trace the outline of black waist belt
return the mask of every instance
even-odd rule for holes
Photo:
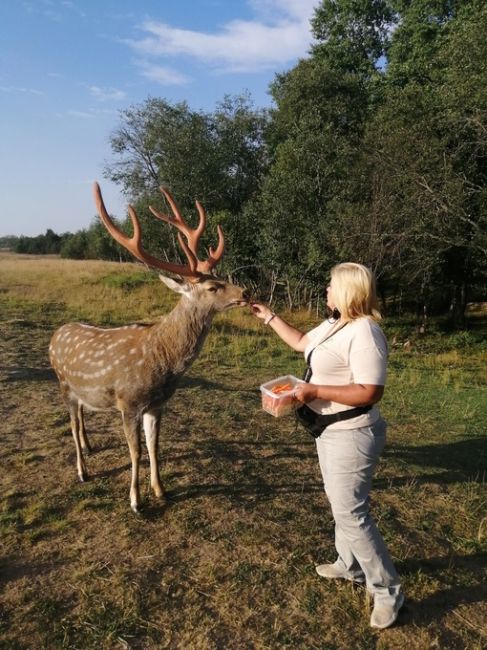
[[[372,405],[357,407],[336,413],[325,415],[318,414],[305,404],[296,409],[296,416],[301,423],[312,436],[316,438],[320,436],[324,429],[333,423],[349,419],[365,413],[372,409]]]

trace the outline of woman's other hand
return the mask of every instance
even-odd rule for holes
[[[317,386],[307,383],[301,383],[296,386],[294,391],[294,395],[299,402],[306,403],[317,399]]]

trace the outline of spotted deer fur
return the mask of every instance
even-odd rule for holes
[[[179,239],[188,260],[188,265],[174,265],[148,256],[140,245],[140,227],[134,211],[130,211],[135,235],[130,240],[117,229],[106,213],[99,188],[95,184],[95,196],[100,215],[110,234],[142,261],[160,269],[178,273],[183,279],[178,280],[160,275],[161,280],[170,288],[181,294],[181,298],[173,310],[152,324],[133,324],[115,328],[101,328],[79,323],[64,324],[54,333],[49,346],[50,361],[58,377],[62,396],[68,406],[77,459],[77,472],[80,480],[85,481],[88,475],[83,453],[90,450],[83,414],[84,407],[97,411],[116,409],[121,413],[124,431],[129,446],[132,468],[130,501],[133,511],[138,512],[140,504],[139,479],[139,467],[141,451],[141,429],[143,428],[150,461],[150,485],[157,497],[164,497],[158,466],[158,446],[162,407],[175,391],[181,377],[189,368],[201,349],[215,314],[226,309],[247,304],[248,296],[246,290],[209,274],[223,253],[223,233],[219,232],[219,245],[216,252],[210,249],[210,259],[202,262],[197,258],[196,250],[204,214],[199,203],[200,221],[199,231],[187,228],[170,196],[164,189],[176,218],[171,219],[157,213],[157,217],[174,224],[187,240]]]

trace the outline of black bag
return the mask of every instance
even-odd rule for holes
[[[336,413],[327,415],[318,414],[305,404],[301,405],[295,412],[298,420],[304,427],[314,438],[318,438],[329,425],[335,422],[350,419],[364,413],[368,412],[372,407],[371,405],[357,407]]]
[[[296,417],[310,435],[317,439],[322,434],[326,427],[335,422],[350,419],[364,413],[368,412],[372,407],[372,405],[357,407],[336,413],[327,415],[318,414],[305,404],[295,409]],[[311,364],[311,357],[315,348],[308,354],[307,361],[307,366],[302,380],[309,384],[312,375]],[[322,343],[332,336],[346,325],[345,323],[322,341],[318,345]]]

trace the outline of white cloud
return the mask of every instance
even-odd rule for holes
[[[100,109],[90,108],[87,110],[81,110],[71,109],[67,111],[67,115],[71,117],[79,118],[84,119],[93,119],[101,115],[116,115],[118,112],[108,109]]]
[[[248,0],[249,5],[253,8],[256,14],[262,16],[263,19],[271,21],[278,15],[292,17],[302,20],[309,21],[313,14],[313,9],[319,4],[320,0]]]
[[[140,60],[136,62],[142,71],[142,75],[146,78],[161,84],[162,85],[182,85],[186,84],[191,80],[186,75],[182,74],[175,70],[168,67],[149,63],[148,61]]]
[[[23,7],[28,13],[40,15],[48,19],[59,23],[62,19],[62,15],[58,8],[54,4],[54,3],[48,0],[39,0],[41,1],[36,3],[30,2],[23,2]]]
[[[67,113],[69,116],[79,118],[87,119],[91,119],[95,117],[95,115],[93,112],[87,111],[72,110],[68,110]]]
[[[40,96],[44,96],[45,94],[44,92],[33,88],[20,87],[10,86],[0,86],[0,92],[12,94],[30,94]]]
[[[77,17],[86,18],[86,13],[70,0],[63,0],[55,2],[51,0],[36,0],[36,2],[22,2],[25,11],[31,14],[37,14],[56,22],[61,22],[68,11],[69,12],[74,13]]]
[[[77,14],[78,16],[83,18],[86,17],[86,13],[78,7],[75,3],[70,1],[71,0],[62,0],[60,4],[64,7],[73,12]]]
[[[269,69],[283,65],[305,55],[309,49],[312,38],[309,23],[318,0],[250,0],[251,6],[257,14],[256,20],[234,20],[226,24],[218,31],[213,33],[196,31],[174,27],[165,23],[152,20],[145,21],[142,25],[142,30],[148,35],[141,39],[129,41],[129,45],[145,57],[162,58],[186,56],[210,66],[214,69],[227,72],[245,72]]]
[[[124,99],[126,97],[126,93],[124,91],[114,88],[101,88],[97,86],[90,86],[89,89],[91,95],[100,101],[116,101]]]

